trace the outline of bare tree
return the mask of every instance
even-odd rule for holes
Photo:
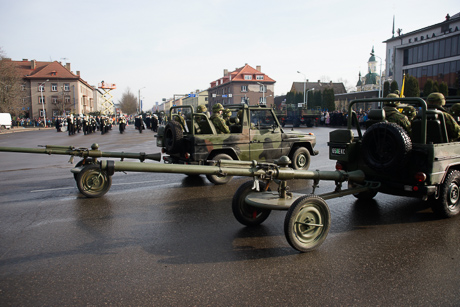
[[[55,106],[55,108],[59,110],[59,114],[65,114],[65,111],[71,108],[69,107],[72,105],[70,96],[66,95],[66,91],[65,93],[63,86],[62,88],[62,92],[57,96],[55,100],[52,101],[52,102]]]
[[[132,93],[131,93],[129,88],[127,88],[125,92],[122,94],[122,98],[119,102],[120,108],[123,113],[131,115],[136,113],[138,105],[138,100],[136,96]]]
[[[22,79],[11,59],[5,58],[4,54],[2,49],[0,49],[0,112],[6,113],[10,113],[17,116],[22,113],[25,106],[24,100],[26,91],[22,88],[24,84]]]

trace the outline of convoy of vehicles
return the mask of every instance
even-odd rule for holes
[[[363,200],[371,199],[378,193],[421,198],[430,202],[434,212],[442,217],[452,217],[460,214],[460,142],[449,142],[443,113],[437,110],[428,109],[425,100],[418,98],[396,98],[403,103],[414,105],[420,110],[413,122],[411,136],[397,124],[386,122],[384,109],[371,110],[366,131],[362,131],[353,107],[358,102],[376,102],[376,99],[363,99],[352,101],[349,106],[347,128],[330,131],[329,148],[329,158],[336,161],[336,171],[307,171],[304,163],[294,160],[301,156],[303,161],[312,154],[316,139],[294,134],[284,133],[271,109],[238,105],[232,109],[233,123],[242,125],[229,134],[217,134],[207,115],[202,113],[195,113],[192,107],[181,107],[184,121],[175,121],[175,116],[182,116],[175,107],[171,110],[169,123],[158,133],[157,144],[165,149],[167,163],[143,163],[122,161],[127,156],[142,160],[146,159],[161,160],[159,155],[101,152],[95,143],[91,149],[78,149],[59,146],[50,146],[40,152],[36,149],[0,147],[0,151],[67,154],[84,158],[72,170],[81,193],[88,197],[99,197],[107,193],[111,185],[111,177],[114,173],[127,171],[144,172],[182,173],[190,175],[204,174],[219,184],[227,182],[230,176],[246,176],[252,178],[237,189],[232,200],[232,209],[235,219],[247,226],[259,225],[265,221],[272,210],[287,210],[284,225],[285,236],[289,244],[298,251],[305,252],[315,249],[323,243],[330,229],[330,213],[326,200],[351,195]],[[313,179],[313,193],[308,195],[290,192],[287,182],[293,179]],[[314,194],[320,180],[335,181],[335,189],[328,193]],[[97,157],[110,157],[121,158],[119,162],[108,160],[97,161]],[[380,102],[391,101],[395,98],[379,98]],[[298,155],[299,148],[304,148],[303,155]],[[345,180],[349,186],[343,188]]]

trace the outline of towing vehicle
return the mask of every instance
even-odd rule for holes
[[[376,99],[364,99],[352,101],[349,106],[348,128],[331,131],[328,144],[330,160],[336,160],[336,171],[324,171],[295,170],[289,157],[283,156],[273,162],[222,160],[212,161],[212,165],[190,165],[132,162],[105,160],[97,162],[97,157],[109,157],[109,154],[98,151],[97,146],[93,145],[91,150],[80,150],[69,149],[67,154],[83,156],[87,163],[81,163],[72,169],[80,192],[87,197],[99,197],[107,193],[110,188],[112,175],[116,172],[134,171],[216,175],[223,176],[245,176],[253,178],[242,184],[235,193],[232,200],[232,211],[236,219],[245,226],[259,225],[268,218],[272,210],[287,210],[284,225],[284,233],[289,244],[298,251],[307,252],[320,246],[326,238],[330,228],[330,210],[325,200],[351,195],[363,200],[370,199],[380,192],[393,195],[415,197],[430,201],[434,212],[443,217],[454,217],[460,212],[460,142],[449,142],[443,113],[437,110],[428,109],[425,100],[418,98],[396,98],[399,101],[417,105],[420,110],[412,125],[412,133],[410,137],[400,126],[385,121],[384,109],[371,110],[365,133],[361,131],[353,105],[360,102],[374,102]],[[307,195],[291,192],[287,183],[294,179],[313,179],[313,193]],[[335,190],[326,193],[314,194],[321,179],[335,181]],[[34,152],[30,149],[0,147],[0,151]],[[395,98],[380,98],[381,102],[394,101]],[[145,159],[148,155],[141,155],[136,158]],[[158,161],[158,155],[148,157]],[[343,182],[348,182],[348,186],[343,189]],[[272,192],[271,185],[278,185]],[[38,152],[51,154],[56,152]]]
[[[291,167],[295,169],[309,169],[311,157],[318,154],[314,149],[316,142],[316,138],[313,133],[306,133],[292,130],[284,131],[272,109],[262,106],[249,106],[245,104],[225,105],[226,109],[230,110],[231,114],[227,120],[230,132],[226,134],[218,134],[208,114],[194,112],[193,106],[171,106],[166,126],[160,127],[157,136],[157,146],[162,148],[164,163],[176,164],[206,165],[208,161],[227,160],[271,162],[283,156],[287,156],[292,160]],[[207,175],[208,180],[215,184],[225,184],[231,180],[233,176],[213,175]]]

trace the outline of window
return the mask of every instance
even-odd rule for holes
[[[257,75],[256,78],[256,80],[264,80],[264,76],[262,75]]]
[[[264,85],[260,85],[259,92],[266,92],[266,87]]]
[[[252,80],[252,75],[245,75],[244,78],[246,80]]]
[[[70,96],[65,96],[64,100],[65,104],[70,104]]]
[[[260,97],[259,100],[259,104],[266,104],[266,97]]]
[[[241,92],[247,92],[248,90],[248,86],[246,85],[242,85],[241,88]]]
[[[65,83],[64,86],[64,91],[70,91],[70,84],[69,83]]]
[[[58,97],[56,96],[52,96],[52,98],[51,99],[53,104],[57,104],[58,102]]]
[[[44,92],[45,90],[44,84],[39,84],[38,89],[39,92]]]
[[[40,104],[44,104],[45,102],[45,97],[39,96],[38,99],[38,103]]]
[[[241,97],[241,102],[242,104],[246,103],[246,97],[242,96],[244,97]]]
[[[51,85],[51,91],[56,92],[58,89],[58,85],[54,83],[52,84]]]
[[[26,89],[26,85],[25,84],[21,84],[21,91],[25,91]]]

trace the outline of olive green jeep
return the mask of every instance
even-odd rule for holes
[[[442,112],[435,109],[428,109],[425,100],[418,98],[379,98],[380,102],[399,100],[403,104],[413,105],[419,112],[412,122],[410,136],[401,126],[385,121],[385,111],[381,109],[370,110],[366,124],[366,131],[362,132],[353,108],[358,103],[376,102],[376,99],[362,99],[353,101],[349,104],[347,129],[334,130],[330,132],[329,147],[329,158],[336,161],[336,169],[346,171],[362,170],[365,175],[367,190],[353,195],[359,199],[371,199],[379,192],[394,195],[416,197],[429,201],[433,211],[442,217],[451,217],[457,215],[460,211],[460,142],[450,142],[446,130],[446,123]],[[349,186],[356,187],[362,185],[349,181]]]
[[[293,169],[309,169],[311,156],[319,154],[314,149],[316,142],[316,138],[313,133],[304,133],[293,131],[285,132],[281,126],[274,112],[271,108],[259,106],[248,106],[244,104],[238,105],[225,105],[224,107],[230,110],[231,114],[226,120],[230,130],[229,134],[218,134],[208,114],[195,112],[193,106],[181,106],[171,107],[166,125],[159,128],[157,136],[157,146],[162,147],[164,163],[185,164],[212,164],[219,160],[261,161],[272,162],[282,156],[290,156]],[[224,184],[231,180],[232,176],[220,175],[206,175],[213,184]]]

